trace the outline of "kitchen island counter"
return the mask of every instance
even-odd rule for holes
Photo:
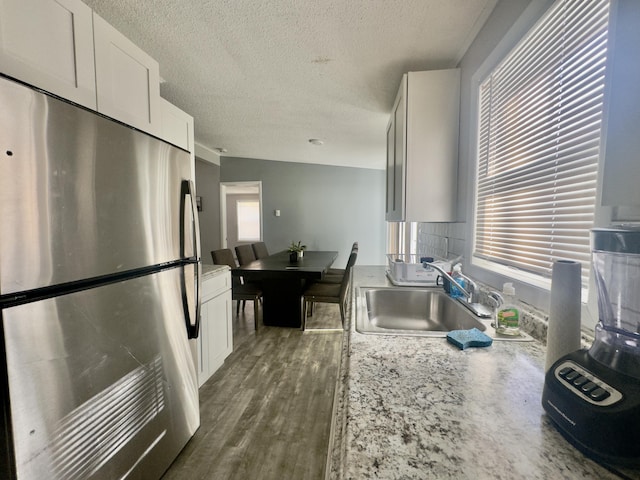
[[[346,324],[340,375],[337,388],[332,443],[329,459],[328,477],[334,479],[382,478],[387,479],[561,479],[595,479],[640,478],[640,470],[622,470],[625,476],[621,477],[586,457],[567,442],[553,426],[542,408],[541,399],[544,382],[545,346],[540,342],[494,341],[490,347],[460,350],[443,339],[416,337],[364,335],[355,331],[355,297],[358,286],[388,286],[383,267],[354,266],[350,313]]]

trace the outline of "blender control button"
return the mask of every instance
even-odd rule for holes
[[[581,375],[580,376],[573,380],[572,384],[577,387],[579,387],[588,382],[589,380],[585,377]]]
[[[593,382],[589,381],[580,387],[580,390],[585,393],[588,393],[597,388],[597,385]]]
[[[568,373],[565,377],[566,380],[570,382],[571,382],[581,375],[580,373],[574,370],[572,372]]]
[[[598,387],[589,394],[589,397],[596,401],[602,401],[609,397],[610,393],[600,387]]]
[[[558,373],[559,376],[563,377],[567,375],[569,373],[573,371],[574,370],[570,367],[563,367]]]

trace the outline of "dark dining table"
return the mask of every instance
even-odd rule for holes
[[[263,292],[263,324],[290,327],[300,327],[302,318],[301,297],[305,287],[310,282],[321,280],[338,255],[338,251],[305,251],[302,257],[295,262],[290,261],[289,251],[282,251],[252,262],[232,270],[232,275],[243,277],[244,281],[260,284]]]

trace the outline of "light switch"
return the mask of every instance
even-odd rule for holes
[[[277,217],[281,216],[280,215],[280,211],[281,210],[278,209],[274,210],[274,215]]]

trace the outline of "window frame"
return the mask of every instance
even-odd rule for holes
[[[516,287],[516,294],[519,299],[543,311],[548,311],[550,297],[549,293],[550,279],[546,282],[537,282],[530,279],[523,280],[520,271],[506,266],[496,269],[495,264],[472,258],[475,229],[477,174],[477,155],[479,117],[479,87],[488,74],[498,65],[544,15],[556,0],[542,0],[538,2],[531,2],[486,57],[469,77],[468,90],[469,114],[467,156],[468,175],[466,179],[467,189],[471,194],[466,197],[467,214],[466,225],[465,268],[468,274],[479,281],[499,291],[505,282],[513,282]],[[612,222],[614,208],[601,206],[603,161],[601,155],[598,165],[594,227],[605,226]],[[589,283],[588,298],[583,298],[583,308],[582,315],[583,327],[593,328],[598,320],[596,292],[592,275]],[[601,135],[602,141],[606,141],[607,108],[609,95],[608,72],[605,82],[603,125]],[[615,21],[617,10],[617,0],[610,0],[609,27],[609,39],[615,37]],[[607,61],[607,73],[611,60],[610,55]]]

